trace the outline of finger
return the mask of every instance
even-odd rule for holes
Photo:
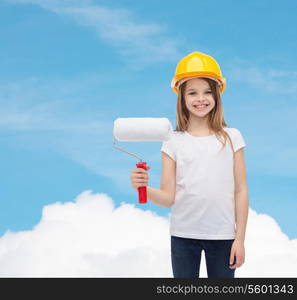
[[[236,259],[235,258],[235,262],[234,264],[229,266],[232,270],[233,269],[240,267],[243,263],[243,259],[239,257],[235,257]]]
[[[239,257],[237,263],[238,266],[236,267],[238,267],[242,266],[244,262],[244,258],[243,257]]]
[[[140,184],[144,183],[148,183],[147,182],[146,180],[138,179],[140,180],[136,180],[135,182]]]
[[[139,172],[138,175],[141,176],[146,176],[149,175],[145,172]]]
[[[143,176],[144,178],[148,177],[148,174],[146,173],[143,173],[139,174],[139,176]]]
[[[143,173],[137,173],[139,172],[132,174],[132,176],[135,176],[137,178],[143,178],[147,175]]]
[[[147,172],[143,169],[141,168],[137,168],[132,170],[137,173],[142,173]]]
[[[232,269],[235,269],[241,266],[241,264],[239,263],[237,263],[229,267]]]
[[[241,265],[244,261],[244,257],[242,256],[238,256],[237,258],[237,262],[241,263]]]
[[[232,251],[230,255],[229,262],[230,265],[233,265],[234,261],[235,253]]]

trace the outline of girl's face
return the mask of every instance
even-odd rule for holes
[[[207,81],[201,78],[194,78],[186,81],[186,87],[184,93],[184,97],[186,106],[190,113],[194,114],[195,116],[204,117],[213,109],[215,105],[215,101],[211,90],[209,85]]]

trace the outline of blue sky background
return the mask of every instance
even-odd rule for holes
[[[250,206],[259,213],[269,214],[277,221],[283,232],[291,238],[297,238],[297,198],[297,146],[296,103],[297,81],[297,26],[296,15],[297,3],[293,1],[186,1],[186,7],[179,1],[91,1],[7,0],[0,2],[0,142],[1,165],[0,234],[8,230],[17,231],[30,229],[39,222],[43,206],[51,203],[71,201],[85,190],[106,194],[112,198],[117,206],[124,202],[133,203],[138,207],[152,210],[161,215],[167,215],[171,210],[149,203],[145,206],[137,204],[137,195],[130,185],[130,172],[137,162],[134,158],[112,147],[112,130],[114,120],[119,117],[167,117],[175,127],[176,95],[170,90],[170,84],[177,62],[186,55],[194,51],[201,51],[214,57],[220,64],[223,74],[227,79],[227,86],[222,98],[227,126],[239,128],[246,142],[245,153],[247,168]],[[159,188],[161,168],[161,142],[143,143],[121,143],[120,146],[143,157],[151,167],[149,186]]]

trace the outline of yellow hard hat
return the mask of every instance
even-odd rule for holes
[[[222,74],[219,65],[214,58],[201,52],[193,52],[181,59],[178,63],[176,69],[175,74],[171,82],[171,88],[177,95],[179,87],[183,82],[192,78],[199,77],[206,77],[214,80],[218,82],[220,89],[220,91],[222,94],[226,86],[226,78],[222,76]]]

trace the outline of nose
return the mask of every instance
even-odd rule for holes
[[[205,95],[202,93],[197,93],[197,100],[200,100],[201,101],[205,99]]]

